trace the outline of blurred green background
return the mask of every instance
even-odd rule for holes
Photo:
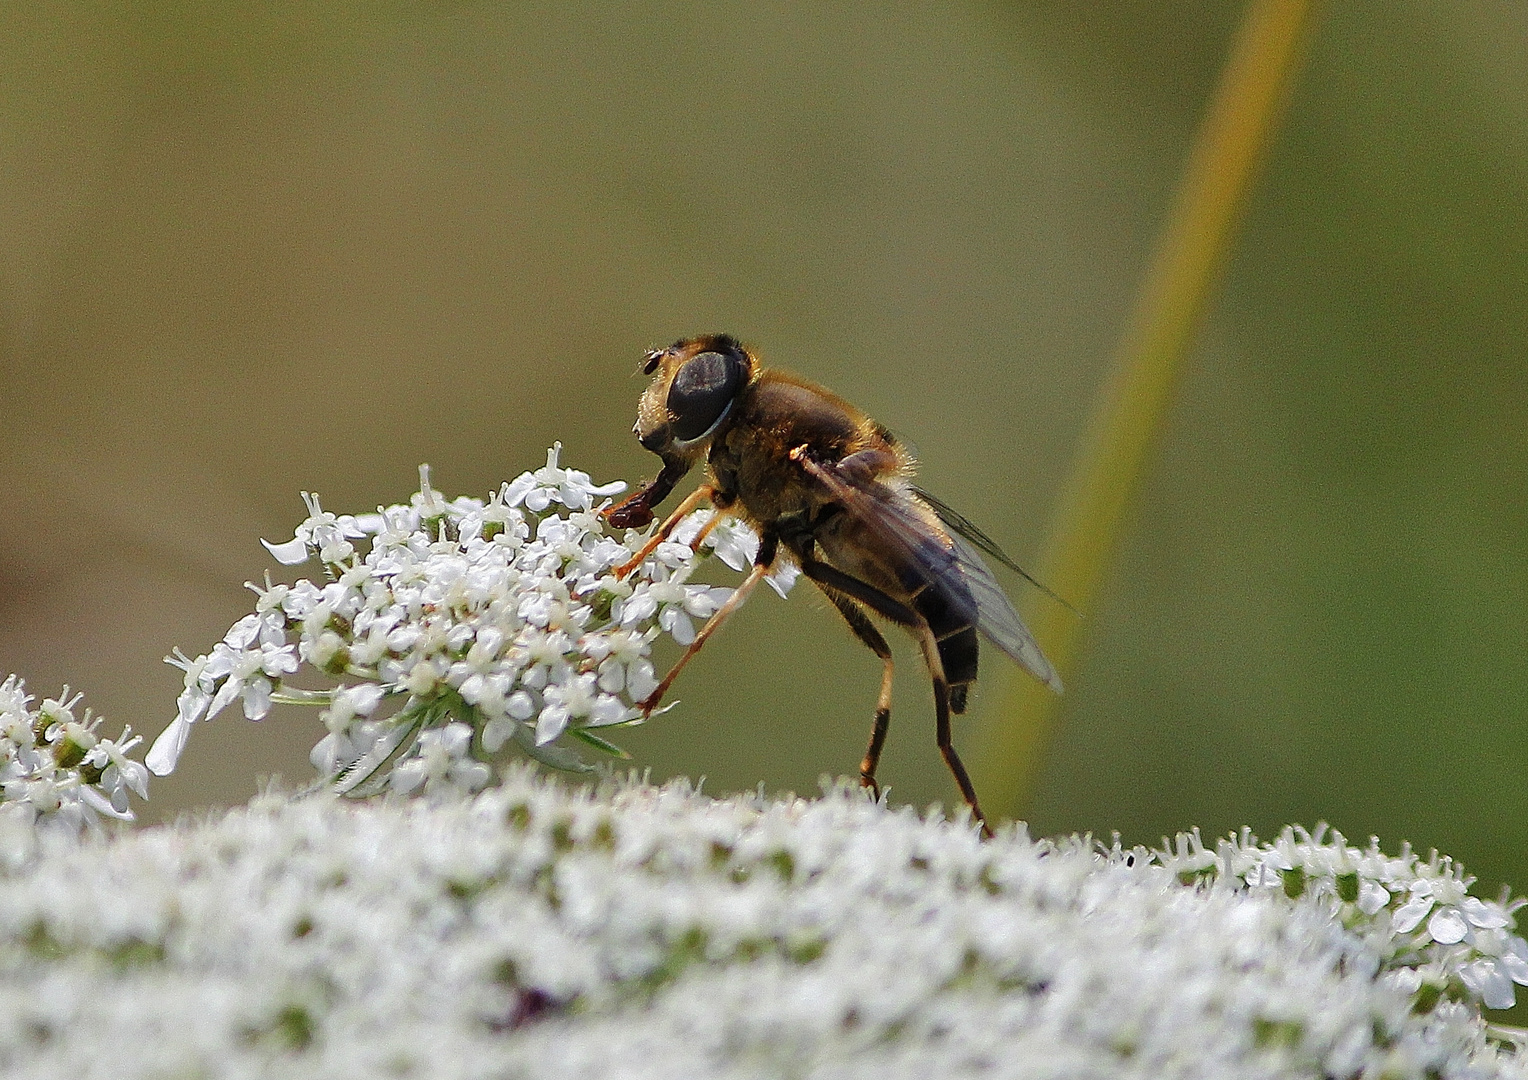
[[[306,488],[343,511],[406,498],[425,460],[444,491],[484,494],[564,441],[566,461],[601,478],[650,476],[655,463],[630,437],[642,348],[718,329],[856,401],[920,448],[927,485],[1032,561],[1242,9],[1232,3],[814,3],[675,5],[33,3],[0,13],[0,436],[9,506],[0,519],[0,666],[47,694],[67,680],[110,718],[155,735],[171,717],[181,674],[159,662],[172,645],[203,652],[250,603],[241,583],[272,565],[256,538],[289,538]],[[1169,422],[1080,668],[1023,810],[1035,833],[1118,830],[1132,843],[1197,824],[1211,832],[1327,819],[1349,835],[1448,850],[1493,885],[1528,887],[1528,335],[1528,11],[1517,3],[1390,3],[1332,3],[1321,20]],[[815,790],[821,773],[853,773],[864,745],[879,667],[825,603],[803,588],[787,602],[763,593],[683,677],[680,707],[624,740],[653,776],[707,776],[707,790]],[[282,709],[258,726],[230,714],[197,731],[177,775],[156,783],[146,819],[248,798],[263,773],[306,779],[315,715]],[[882,774],[896,803],[955,800],[934,745],[928,689],[910,644],[898,640],[899,692]],[[1003,718],[996,658],[959,737]],[[1049,601],[1009,578],[1021,609]]]

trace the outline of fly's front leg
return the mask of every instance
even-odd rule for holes
[[[666,459],[658,475],[623,501],[604,510],[601,515],[615,528],[645,528],[654,518],[653,508],[670,494],[675,485],[687,474],[691,466],[681,458]]]
[[[703,484],[682,502],[636,555],[613,571],[617,578],[623,579],[636,569],[671,533],[680,521],[703,501],[711,499],[714,494],[714,488],[709,484]]]

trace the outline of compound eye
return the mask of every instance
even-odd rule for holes
[[[718,352],[710,351],[697,354],[685,363],[674,376],[667,399],[667,407],[672,419],[671,430],[677,442],[684,443],[693,442],[709,434],[728,414],[742,385],[744,372],[736,359]]]

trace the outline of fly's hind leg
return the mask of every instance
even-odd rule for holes
[[[914,630],[922,649],[927,667],[932,678],[936,710],[936,739],[939,749],[957,784],[966,803],[979,826],[983,838],[990,839],[994,834],[978,802],[974,787],[962,762],[953,746],[950,723],[950,690],[939,653],[937,641],[927,621],[920,619]]]
[[[856,636],[883,661],[883,676],[868,747],[860,767],[861,786],[870,788],[877,799],[881,795],[876,778],[878,763],[889,727],[893,678],[893,661],[890,649],[884,637],[861,609],[851,599],[819,582],[819,586],[843,615]]]
[[[936,710],[936,739],[939,749],[984,837],[991,838],[993,833],[980,807],[970,778],[953,745],[950,726],[951,690],[939,652],[939,643],[927,619],[917,612],[878,589],[823,562],[804,558],[801,565],[803,573],[814,581],[861,603],[894,622],[907,627],[919,642],[933,685]]]

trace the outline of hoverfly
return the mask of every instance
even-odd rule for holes
[[[677,483],[704,458],[707,479],[674,510],[637,556],[615,571],[622,577],[637,567],[688,513],[707,500],[717,511],[693,545],[727,515],[740,516],[760,534],[757,558],[743,583],[712,617],[641,708],[650,715],[682,668],[753,590],[779,557],[792,558],[843,615],[855,635],[884,662],[870,741],[860,768],[861,783],[879,794],[875,773],[889,726],[893,668],[891,650],[870,616],[877,615],[908,630],[918,643],[934,687],[937,745],[984,835],[992,835],[968,775],[951,741],[950,714],[963,712],[978,668],[978,632],[1058,693],[1062,684],[977,550],[1024,574],[991,539],[946,505],[912,484],[915,459],[889,430],[828,390],[792,375],[764,368],[750,351],[729,335],[705,335],[646,353],[642,368],[653,380],[641,398],[634,431],[643,447],[659,455],[664,465],[655,478],[604,514],[612,526],[644,528]]]

